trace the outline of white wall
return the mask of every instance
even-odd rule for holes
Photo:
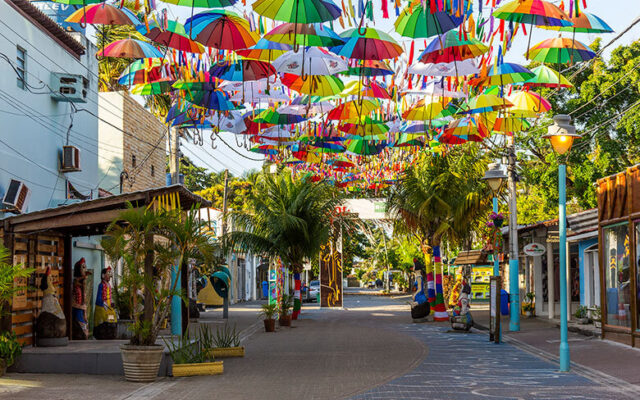
[[[122,136],[123,122],[124,98],[120,92],[103,92],[99,94],[99,115],[101,119],[98,126],[99,134],[99,154],[98,165],[100,176],[103,177],[100,187],[104,188],[115,194],[120,194],[120,171],[123,171],[123,157],[124,151],[123,146],[124,142]],[[120,130],[116,129],[117,126]]]
[[[27,211],[34,211],[65,203],[65,174],[58,172],[60,156],[70,122],[71,104],[67,102],[58,102],[51,98],[49,88],[52,71],[84,75],[90,82],[87,103],[75,103],[78,108],[88,110],[96,116],[98,112],[97,89],[97,61],[95,57],[96,47],[89,44],[85,55],[78,59],[4,1],[0,1],[0,71],[0,152],[0,195],[4,195],[11,178],[23,180],[32,192]],[[66,177],[81,193],[87,194],[98,185],[98,119],[84,110],[73,114],[73,123],[69,143],[81,149],[81,172],[66,173]],[[26,70],[26,80],[35,93],[17,87],[17,75],[7,61],[2,58],[3,53],[15,66],[17,51],[16,46],[20,46],[27,51]]]

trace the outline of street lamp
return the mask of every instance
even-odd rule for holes
[[[560,291],[560,345],[559,349],[560,361],[560,371],[567,372],[570,368],[570,354],[568,340],[568,333],[567,286],[566,281],[567,277],[566,268],[566,165],[561,158],[558,171],[559,179],[559,225]],[[575,126],[571,124],[571,116],[559,114],[553,117],[554,124],[548,128],[548,133],[542,137],[549,140],[555,152],[562,156],[570,151],[572,145],[575,139],[582,136],[577,134]]]
[[[498,199],[497,197],[504,182],[507,178],[506,173],[505,175],[498,163],[492,163],[488,165],[489,168],[482,179],[486,181],[493,193],[493,212],[498,214]],[[496,252],[494,248],[494,263],[493,276],[499,276],[499,264]]]

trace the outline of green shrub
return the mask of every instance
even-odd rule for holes
[[[17,337],[15,333],[11,332],[2,332],[0,335],[0,358],[6,360],[6,367],[13,365],[22,352],[22,345],[17,341]]]
[[[240,342],[239,333],[237,333],[235,323],[232,329],[227,323],[222,327],[217,329],[215,337],[213,339],[213,347],[219,348],[240,347]]]

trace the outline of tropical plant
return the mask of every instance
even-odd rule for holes
[[[0,359],[4,360],[6,364],[6,367],[13,365],[22,352],[22,346],[17,339],[17,335],[13,332],[5,332],[0,333]]]
[[[169,340],[163,338],[164,343],[168,349],[174,363],[177,364],[188,364],[210,362],[214,360],[214,355],[208,350],[212,348],[213,338],[209,329],[204,325],[200,325],[200,327],[193,336],[189,335],[188,331],[181,336],[171,336]]]
[[[587,318],[588,316],[588,310],[586,306],[582,305],[579,305],[574,313],[574,317],[577,318]]]
[[[27,290],[26,285],[22,286],[15,285],[16,279],[28,279],[35,270],[31,268],[26,268],[22,263],[14,265],[11,261],[11,255],[9,250],[0,243],[0,316],[4,315],[5,305],[9,305],[12,302],[14,295],[20,291]]]
[[[280,305],[279,310],[280,316],[288,316],[292,307],[293,297],[289,295],[285,294],[284,293],[281,297]]]
[[[264,319],[274,319],[278,312],[278,305],[275,303],[266,303],[268,304],[264,304],[261,306],[261,310],[259,313],[260,316],[264,317]]]
[[[213,337],[213,347],[219,348],[223,348],[236,347],[240,346],[240,339],[239,334],[236,329],[235,323],[232,329],[229,325],[230,324],[226,324],[222,327],[217,328],[215,337]]]
[[[133,319],[131,345],[154,345],[161,325],[168,315],[171,296],[182,296],[181,290],[176,287],[177,280],[171,280],[171,270],[176,264],[180,270],[188,258],[200,258],[206,260],[215,254],[215,245],[205,230],[205,222],[197,219],[195,210],[184,212],[180,210],[165,211],[146,208],[135,208],[128,202],[127,207],[110,225],[102,242],[102,246],[111,257],[122,258],[124,262],[124,271],[121,281],[121,288],[128,288],[131,298]],[[144,304],[141,311],[137,304]]]

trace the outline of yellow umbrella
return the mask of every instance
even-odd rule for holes
[[[355,100],[349,101],[337,106],[328,113],[327,119],[354,122],[360,121],[362,117],[367,115],[379,108],[379,102],[370,100],[361,100],[363,101]]]
[[[445,115],[442,115],[444,110],[445,110],[444,105],[440,102],[434,102],[428,103],[423,99],[416,103],[413,107],[403,113],[403,117],[405,120],[424,121],[429,121],[435,119],[441,118]]]
[[[330,96],[338,94],[344,89],[344,85],[340,79],[331,75],[310,75],[304,78],[298,75],[288,74],[285,73],[281,80],[289,88],[302,94],[307,94],[315,96]]]
[[[549,111],[551,109],[551,105],[548,101],[538,94],[534,92],[520,91],[516,91],[505,98],[514,105],[507,110],[515,116],[524,117],[534,117],[540,113]]]
[[[529,128],[530,124],[526,120],[522,118],[510,117],[501,117],[496,119],[491,131],[508,134],[512,132],[516,132],[525,130]]]
[[[481,113],[493,111],[510,107],[513,105],[510,101],[498,96],[489,94],[481,94],[471,99],[468,103],[468,109],[467,113]]]

